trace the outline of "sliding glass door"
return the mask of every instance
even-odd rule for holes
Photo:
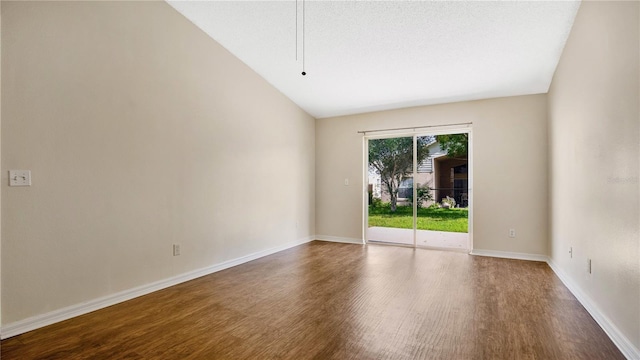
[[[365,136],[367,191],[365,225],[365,241],[370,242],[404,245],[419,247],[467,251],[471,248],[469,232],[470,178],[470,131],[449,133],[417,134],[410,136],[382,137]]]

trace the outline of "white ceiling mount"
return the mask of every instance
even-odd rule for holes
[[[317,1],[305,0],[305,76],[301,76],[301,36],[296,37],[296,15],[299,33],[301,29],[302,0],[294,1],[169,1],[167,2],[311,115],[318,118],[414,106],[497,97],[546,93],[580,4],[580,1]]]

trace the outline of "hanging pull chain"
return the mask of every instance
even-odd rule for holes
[[[304,76],[306,75],[305,66],[305,7],[305,0],[302,0],[302,73],[300,73]],[[296,35],[295,42],[296,42],[295,46],[295,50],[296,54],[295,53],[296,63],[298,60],[298,29],[299,28],[298,21],[298,0],[296,0],[295,3],[296,8],[295,15],[295,37]]]
[[[304,76],[306,75],[305,68],[305,0],[302,0],[303,15],[302,22],[302,73],[300,73]]]
[[[298,0],[296,0],[295,3],[295,56],[296,62],[298,59]]]

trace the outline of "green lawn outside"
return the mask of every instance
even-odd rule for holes
[[[464,208],[445,209],[443,208],[424,208],[418,209],[417,230],[430,230],[452,232],[468,232],[468,209]],[[398,206],[396,212],[391,212],[389,206],[381,206],[377,207],[369,206],[369,226],[388,227],[409,229],[413,229],[412,218],[413,212],[411,207],[407,206]]]

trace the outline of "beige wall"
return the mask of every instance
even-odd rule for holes
[[[2,320],[5,325],[16,321],[250,254],[310,237],[314,234],[314,120],[164,2],[2,2]],[[7,169],[31,169],[33,178],[31,187],[7,187]],[[182,243],[182,256],[172,257],[172,243]]]
[[[583,2],[579,11],[553,80],[549,96],[549,130],[551,169],[550,176],[550,255],[552,260],[600,309],[636,347],[640,349],[640,286],[639,153],[639,51],[638,2]],[[587,258],[592,258],[592,275],[587,274]],[[573,246],[573,259],[568,255]]]
[[[475,249],[547,255],[547,163],[546,159],[547,135],[546,95],[535,95],[422,107],[316,120],[316,226],[318,235],[350,239],[362,239],[363,149],[362,135],[356,131],[389,128],[473,122],[473,169],[474,217],[473,228]],[[507,231],[511,228],[517,229],[517,238],[509,238]],[[349,186],[344,185],[344,178],[350,178]]]

